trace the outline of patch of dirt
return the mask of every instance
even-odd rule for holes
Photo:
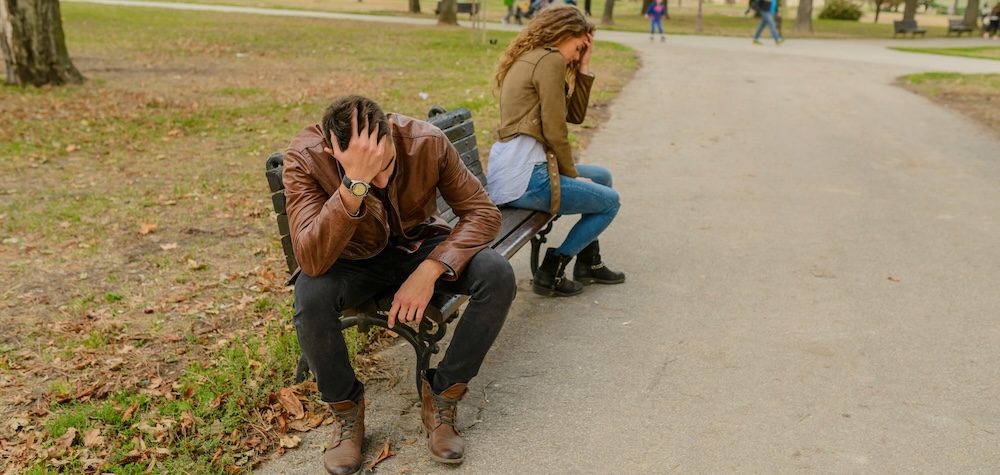
[[[1000,75],[974,75],[955,78],[945,78],[914,84],[904,80],[897,81],[897,85],[913,92],[924,96],[934,102],[957,111],[975,120],[983,125],[994,134],[1000,137]]]

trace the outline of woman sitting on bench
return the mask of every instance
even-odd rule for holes
[[[558,249],[549,248],[533,278],[533,292],[547,296],[568,296],[582,293],[584,283],[616,284],[624,282],[625,274],[609,270],[602,261],[597,239],[615,217],[620,206],[618,193],[611,188],[612,178],[609,171],[599,166],[574,164],[568,137],[567,121],[579,125],[584,119],[594,78],[589,69],[595,27],[580,10],[568,5],[547,7],[515,38],[502,54],[495,77],[501,113],[499,140],[492,148],[488,166],[491,199],[497,204],[548,212],[552,214],[582,214]],[[566,265],[577,256],[573,273],[575,281],[564,277]]]

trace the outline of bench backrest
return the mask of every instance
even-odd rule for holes
[[[438,106],[431,109],[431,116],[428,121],[442,130],[455,147],[463,162],[485,187],[487,185],[486,174],[480,161],[476,140],[474,124],[471,118],[471,113],[466,107],[447,112]],[[298,268],[291,242],[282,177],[283,165],[283,153],[274,153],[266,161],[266,175],[271,192],[272,204],[275,212],[279,233],[289,272],[293,275]],[[438,210],[442,217],[452,225],[456,223],[458,218],[438,192],[437,198]]]
[[[893,22],[896,29],[917,28],[916,20],[898,20]]]

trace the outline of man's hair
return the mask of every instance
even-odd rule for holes
[[[351,127],[352,117],[357,117],[358,132],[364,136],[369,124],[378,125],[378,141],[388,135],[390,130],[388,120],[386,115],[377,103],[366,97],[358,95],[349,95],[334,100],[327,108],[322,119],[321,126],[324,142],[327,146],[333,148],[330,141],[331,133],[336,137],[339,150],[346,150],[350,144],[351,136]]]

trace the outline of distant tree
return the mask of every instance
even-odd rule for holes
[[[915,15],[918,4],[918,0],[906,0],[904,9],[903,20],[908,20],[912,21],[915,20]]]
[[[23,86],[30,84],[37,86],[84,82],[84,78],[71,62],[66,48],[58,0],[0,0],[0,39],[6,67],[6,84]]]
[[[813,0],[800,0],[797,11],[797,16],[794,31],[797,33],[804,33],[811,34],[813,33],[813,29],[811,20],[813,7]]]
[[[601,22],[601,24],[607,26],[614,25],[613,15],[613,11],[615,0],[606,0]]]
[[[457,18],[457,0],[442,0],[442,2],[438,16],[438,25],[458,25]]]
[[[418,0],[409,0],[409,12],[412,13],[421,13],[420,1]]]
[[[980,4],[979,0],[968,0],[967,6],[964,15],[963,23],[977,30],[981,23],[980,18]]]

